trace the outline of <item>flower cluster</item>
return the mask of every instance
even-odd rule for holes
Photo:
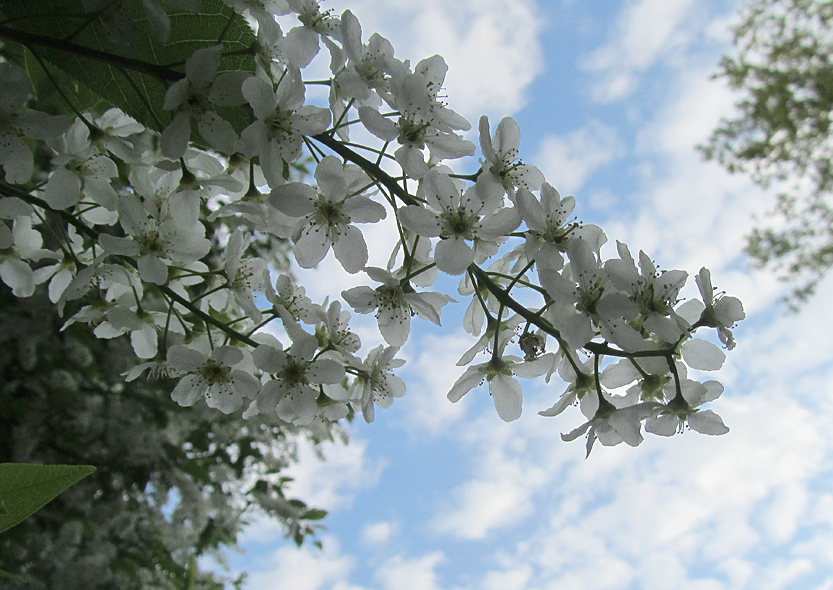
[[[3,193],[0,203],[0,278],[19,297],[30,296],[38,284],[48,283],[49,296],[69,322],[86,322],[101,339],[127,335],[140,362],[127,374],[178,377],[172,399],[184,406],[202,403],[226,413],[275,414],[281,421],[307,428],[361,412],[367,421],[406,392],[404,383],[392,373],[405,362],[395,357],[408,338],[413,315],[441,324],[442,309],[453,297],[429,289],[440,272],[461,278],[458,294],[470,300],[463,327],[478,340],[457,364],[467,367],[447,396],[454,403],[485,381],[500,419],[512,421],[522,414],[523,392],[517,377],[551,379],[556,373],[568,386],[543,415],[552,417],[577,404],[585,419],[565,440],[586,434],[588,453],[593,443],[638,445],[645,431],[666,436],[688,427],[710,435],[727,431],[717,414],[702,407],[724,390],[716,381],[699,382],[691,371],[719,370],[725,355],[718,346],[694,333],[712,327],[727,350],[734,346],[731,327],[745,316],[739,299],[715,292],[706,268],[695,277],[703,302],[679,300],[688,272],[662,269],[643,251],[636,262],[625,244],[618,244],[618,258],[602,260],[603,230],[574,219],[575,198],[561,196],[538,169],[519,160],[520,130],[511,117],[501,120],[493,136],[486,116],[479,120],[480,167],[474,175],[455,174],[448,164],[476,153],[476,146],[460,134],[472,126],[442,100],[447,64],[438,54],[414,65],[395,57],[391,42],[374,33],[365,44],[359,22],[349,10],[338,16],[321,10],[316,0],[226,1],[228,24],[244,41],[203,43],[212,34],[194,31],[191,54],[181,55],[183,43],[164,45],[169,29],[149,31],[147,43],[152,43],[154,62],[73,44],[77,57],[158,78],[167,86],[163,96],[142,95],[142,107],[126,115],[104,83],[96,100],[72,105],[73,118],[38,112],[25,70],[11,62],[0,64]],[[345,271],[376,283],[344,290],[343,301],[358,314],[375,313],[385,345],[365,352],[350,325],[351,314],[339,300],[314,303],[287,271],[288,240],[297,266],[312,269],[332,253]],[[398,234],[387,268],[368,267],[368,245],[359,226],[392,219]],[[25,41],[33,48],[41,40],[25,28],[29,8],[22,6],[10,21],[24,23],[9,43]],[[303,68],[329,57],[329,80],[306,81]],[[329,85],[327,105],[308,103],[306,88],[313,83]],[[284,33],[274,15],[297,15],[298,25]],[[347,140],[361,127],[373,144],[364,146]],[[49,164],[37,167],[34,149]],[[98,115],[102,101],[114,107]]]

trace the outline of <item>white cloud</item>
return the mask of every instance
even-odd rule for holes
[[[407,428],[413,435],[437,435],[443,432],[466,416],[466,405],[461,403],[453,404],[446,397],[453,384],[465,369],[455,366],[456,361],[474,343],[471,337],[458,328],[456,332],[450,332],[449,323],[445,321],[445,328],[449,333],[445,337],[425,336],[409,340],[404,349],[408,363],[397,373],[406,381],[407,391],[403,399],[395,402],[402,406]]]
[[[531,422],[542,419],[528,410],[519,423],[507,424],[499,423],[492,408],[486,408],[487,413],[465,426],[463,433],[469,444],[476,444],[474,475],[451,492],[452,505],[441,507],[431,526],[438,532],[465,539],[483,539],[492,531],[518,524],[534,512],[532,494],[549,479],[543,466],[521,460],[525,453],[525,440],[517,435]],[[469,395],[483,394],[482,387]]]
[[[671,50],[690,41],[690,33],[685,31],[686,17],[690,15],[690,9],[695,2],[691,0],[642,0],[628,3],[617,18],[616,29],[608,43],[595,51],[582,62],[582,67],[587,70],[600,73],[601,77],[593,86],[593,96],[598,101],[609,102],[623,98],[631,94],[636,86],[640,74],[668,55]]]
[[[370,523],[365,526],[362,532],[362,540],[367,543],[373,545],[378,545],[388,542],[395,534],[398,529],[397,523],[386,521],[379,521],[381,522]]]
[[[617,135],[616,130],[598,121],[593,121],[583,127],[571,132],[565,136],[547,136],[542,140],[537,154],[532,162],[541,169],[549,183],[565,195],[572,194],[580,189],[586,180],[600,167],[612,161],[623,153],[623,146]]]
[[[296,548],[289,546],[279,548],[263,563],[257,568],[250,569],[245,588],[249,590],[274,590],[278,588],[297,590],[362,590],[361,588],[345,582],[354,566],[352,558],[341,554],[338,541],[331,537],[324,537],[322,551],[308,547]]]
[[[376,569],[374,577],[381,583],[381,588],[385,590],[401,590],[405,588],[409,590],[439,590],[440,586],[437,585],[435,567],[446,560],[442,552],[436,551],[422,557],[416,558],[408,558],[400,556],[396,556],[388,560]]]
[[[302,498],[309,505],[329,510],[351,503],[354,494],[359,490],[370,488],[377,482],[383,466],[379,464],[370,465],[365,457],[367,442],[353,437],[347,445],[339,443],[322,443],[321,450],[323,460],[317,456],[312,446],[304,441],[298,445],[298,462],[287,468],[285,474],[294,478],[289,486],[289,495]]]
[[[527,583],[531,576],[531,567],[527,564],[504,571],[493,570],[486,573],[483,580],[482,586],[483,590],[522,590],[527,587]]]

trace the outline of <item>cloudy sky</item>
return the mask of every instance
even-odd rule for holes
[[[331,0],[327,5],[339,13],[348,6],[362,22],[365,39],[375,30],[392,41],[398,56],[419,60],[439,52],[448,61],[447,93],[450,106],[474,122],[485,112],[495,125],[503,116],[514,116],[522,128],[522,158],[539,166],[554,187],[577,198],[577,217],[603,226],[612,244],[618,239],[646,252],[663,267],[696,271],[709,266],[716,287],[742,299],[749,318],[735,331],[738,344],[718,376],[727,392],[712,406],[732,430],[722,438],[689,432],[667,439],[649,435],[639,448],[597,446],[585,461],[583,440],[565,444],[559,437],[582,422],[577,412],[544,419],[536,411],[550,407],[565,388],[561,383],[525,383],[524,416],[509,425],[499,419],[484,387],[452,405],[444,396],[462,371],[453,363],[473,342],[458,326],[467,302],[445,307],[442,328],[417,321],[403,353],[408,393],[369,425],[360,420],[349,428],[351,444],[325,447],[325,463],[303,447],[292,493],[330,511],[321,536],[324,548],[296,548],[271,524],[258,521],[242,539],[246,554],[230,556],[232,571],[249,570],[249,590],[372,590],[833,589],[833,380],[832,282],[828,280],[799,315],[787,315],[778,300],[784,288],[769,271],[751,270],[741,248],[754,216],[765,212],[772,196],[700,159],[694,148],[732,108],[732,93],[710,77],[721,54],[729,48],[734,0],[537,1],[529,0]],[[339,266],[330,257],[306,279],[313,295],[336,294],[351,281],[333,279]],[[356,320],[367,348],[381,341],[370,318]],[[389,244],[390,230],[382,225],[365,233],[374,244]],[[371,264],[383,266],[390,246],[371,247]],[[447,280],[442,286],[451,293],[457,283]]]

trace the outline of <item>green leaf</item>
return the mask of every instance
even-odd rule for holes
[[[9,30],[24,36],[19,40],[44,63],[78,110],[93,109],[100,112],[103,104],[118,107],[148,127],[161,131],[171,120],[172,114],[162,108],[168,85],[184,76],[184,63],[196,50],[222,44],[224,54],[218,73],[240,70],[255,72],[254,57],[250,50],[257,40],[246,20],[220,0],[203,0],[199,14],[170,11],[171,35],[165,44],[154,38],[140,0],[126,0],[118,3],[118,19],[112,13],[100,17],[86,11],[81,0],[28,0],[4,5]],[[239,131],[251,121],[246,107],[218,111]],[[36,80],[36,87],[44,89],[43,79]],[[27,63],[31,76],[37,66]]]
[[[301,518],[305,520],[312,520],[310,521],[320,520],[326,517],[328,513],[326,510],[319,509],[313,508],[303,513]]]
[[[0,516],[0,532],[9,529],[45,505],[69,487],[94,472],[96,468],[92,466],[21,464],[0,464],[0,496],[8,512]]]
[[[9,580],[18,584],[23,583],[26,581],[23,577],[16,575],[10,573],[0,569],[0,579],[4,579]]]

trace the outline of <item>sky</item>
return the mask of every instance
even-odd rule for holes
[[[731,47],[730,27],[738,2],[726,0],[543,1],[523,0],[331,0],[326,5],[338,13],[349,7],[362,23],[365,41],[375,30],[393,42],[398,57],[416,61],[439,52],[449,64],[446,86],[449,106],[474,122],[487,113],[494,129],[503,116],[513,116],[521,127],[521,158],[539,167],[555,189],[576,196],[578,219],[602,226],[609,239],[602,257],[615,256],[616,239],[645,251],[663,267],[695,272],[708,266],[716,287],[742,299],[748,317],[735,331],[737,346],[716,376],[726,387],[724,395],[711,405],[732,431],[718,438],[687,432],[668,439],[649,435],[639,447],[597,445],[586,460],[583,438],[568,444],[560,436],[584,421],[575,411],[550,419],[536,414],[554,403],[566,387],[557,380],[524,382],[524,414],[512,424],[500,421],[484,386],[451,405],[445,395],[462,371],[454,362],[474,341],[459,328],[466,300],[445,307],[442,327],[416,320],[401,356],[408,361],[399,372],[409,391],[368,425],[360,419],[347,427],[351,443],[324,446],[324,462],[302,445],[290,493],[330,512],[320,535],[324,548],[293,546],[274,523],[257,519],[240,540],[245,553],[229,555],[230,572],[249,571],[248,590],[624,590],[833,589],[833,380],[832,280],[827,280],[800,313],[791,315],[779,301],[786,288],[770,270],[753,269],[743,251],[744,237],[773,202],[773,195],[701,158],[695,148],[732,109],[734,97],[721,81],[712,79],[719,57]],[[318,270],[302,275],[309,294],[317,301],[356,284],[329,254]],[[370,265],[385,266],[392,234],[389,226],[362,227],[371,249]],[[372,317],[353,316],[366,350],[382,342]],[[442,277],[437,286],[455,295],[456,281]],[[683,296],[696,297],[693,279]]]

